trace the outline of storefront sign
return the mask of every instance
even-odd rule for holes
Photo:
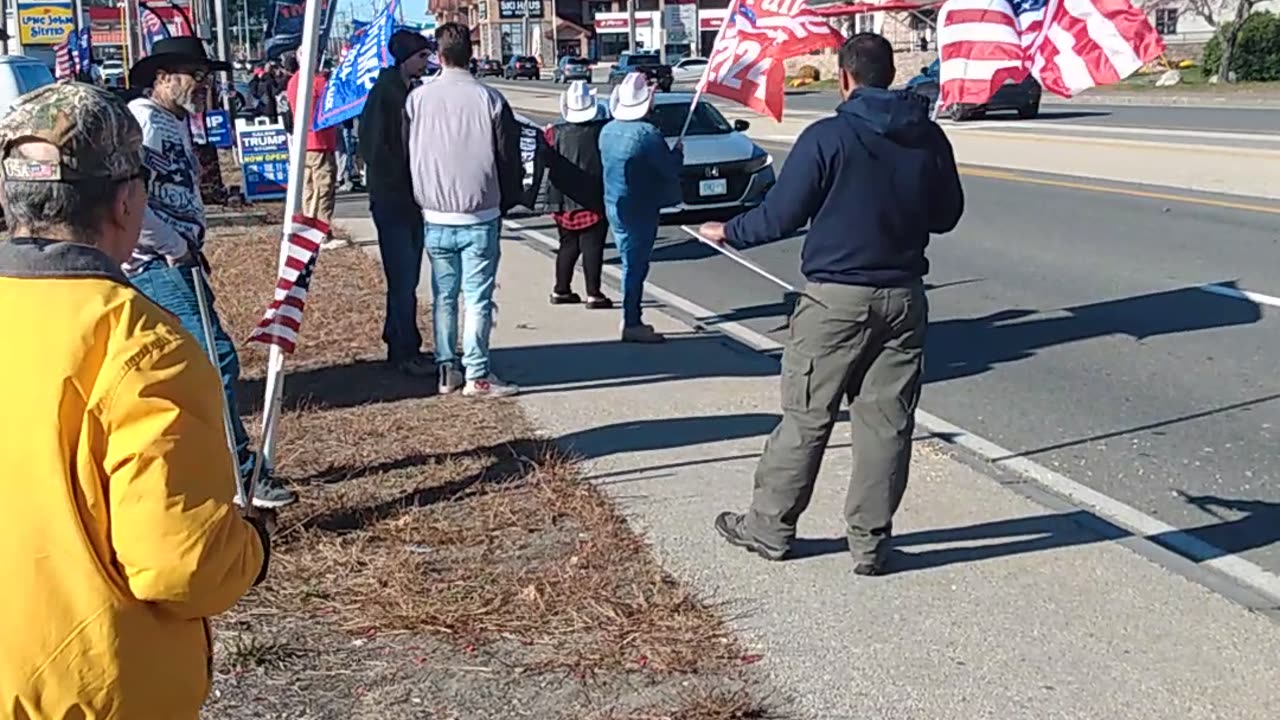
[[[56,45],[62,43],[75,29],[74,9],[71,0],[18,0],[16,7],[20,41],[23,46],[44,45]]]
[[[264,200],[285,198],[288,181],[289,155],[288,149],[289,137],[282,124],[250,124],[242,122],[238,128],[238,148],[243,177],[243,191],[246,200]]]
[[[666,30],[666,43],[674,45],[687,45],[696,33],[698,8],[695,0],[667,0],[664,10],[663,19],[663,24]]]
[[[607,17],[603,12],[595,16],[594,23],[594,27],[597,32],[626,32],[628,28],[628,19],[625,13],[622,13],[622,17]],[[648,17],[637,15],[636,20],[637,27],[648,27],[652,25],[652,20]]]
[[[524,18],[527,4],[528,17],[533,18],[543,18],[543,4],[542,0],[499,0],[499,18],[504,19]]]

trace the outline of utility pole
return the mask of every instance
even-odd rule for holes
[[[553,65],[558,66],[559,60],[558,37],[558,12],[556,6],[556,0],[550,0],[552,12],[551,15],[551,36],[552,50],[551,54]]]
[[[657,38],[656,39],[659,45],[659,62],[663,64],[667,64],[667,31],[666,0],[658,0],[658,28],[651,28],[651,32],[656,31]]]
[[[636,31],[635,0],[627,0],[628,26],[629,51],[634,54],[636,50]]]
[[[532,45],[530,35],[530,23],[529,4],[530,0],[521,0],[523,9],[522,24],[522,48],[523,54],[527,56],[531,53]]]

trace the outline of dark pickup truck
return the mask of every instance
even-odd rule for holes
[[[640,52],[634,53],[624,52],[619,57],[617,63],[612,66],[609,75],[609,85],[618,85],[627,74],[634,72],[640,72],[647,76],[651,84],[656,85],[662,92],[670,92],[673,81],[671,66],[662,63],[659,54],[652,52]]]

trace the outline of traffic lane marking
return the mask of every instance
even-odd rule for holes
[[[1269,205],[1147,190],[1076,181],[1033,177],[1015,171],[999,169],[991,169],[981,166],[960,165],[960,170],[962,175],[1078,190],[1112,194],[1149,199],[1192,204],[1250,212],[1270,214],[1280,214],[1280,205]]]
[[[1089,133],[1178,137],[1246,141],[1259,141],[1267,143],[1280,143],[1280,132],[1266,131],[1241,131],[1155,127],[1132,125],[1098,125],[1047,120],[1036,120],[1019,122],[983,121],[972,123],[947,123],[947,126],[962,130],[987,131],[995,128],[1020,135],[1029,135],[1020,129],[1026,127],[1041,130],[1059,130],[1063,136],[1071,137],[1073,133]]]
[[[916,410],[917,423],[945,441],[973,452],[989,463],[1035,482],[1052,493],[1130,532],[1136,539],[1169,549],[1200,566],[1207,567],[1280,605],[1280,577],[1252,562],[1200,539],[1191,533],[1170,525],[1118,500],[1075,481],[1057,472],[921,409]],[[782,344],[736,321],[715,323],[714,330],[721,330],[749,347],[766,354],[775,354],[782,350]],[[702,322],[716,318],[721,315],[648,281],[644,292]],[[523,236],[553,250],[559,247],[558,240],[538,230],[529,228],[519,221],[507,220],[505,224]],[[606,264],[602,271],[616,281],[621,281],[621,268]]]
[[[1138,149],[1185,152],[1198,154],[1231,155],[1254,158],[1263,157],[1275,157],[1280,163],[1280,150],[1249,148],[1221,145],[1195,145],[1179,143],[1092,137],[1064,134],[1054,135],[1013,131],[995,131],[976,127],[971,133],[963,129],[958,130],[960,135],[968,134],[984,138],[1002,139],[1042,144],[1049,143],[1087,145],[1097,145],[1111,147],[1126,147]],[[950,125],[947,130],[955,129],[960,126]]]

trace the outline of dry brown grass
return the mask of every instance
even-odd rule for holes
[[[514,402],[433,397],[433,382],[400,377],[381,364],[382,281],[380,267],[359,249],[322,250],[298,351],[290,360],[278,462],[282,477],[297,487],[303,501],[281,515],[269,580],[217,623],[217,676],[206,718],[558,718],[724,720],[764,717],[753,660],[733,641],[715,610],[663,571],[612,505],[578,475],[574,462],[536,432]],[[244,338],[262,311],[274,281],[277,229],[220,231],[209,241],[218,308],[231,336]],[[242,410],[257,415],[266,351],[254,346],[243,350]]]

